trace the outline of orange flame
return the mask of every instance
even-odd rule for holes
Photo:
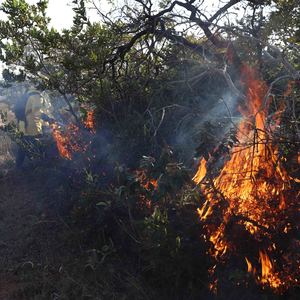
[[[50,125],[52,130],[52,135],[56,143],[60,156],[66,159],[71,160],[72,160],[73,154],[75,152],[83,152],[85,151],[87,147],[80,139],[80,135],[78,126],[71,124],[67,126],[65,132],[63,132],[62,128],[56,123],[55,122]]]
[[[253,268],[252,264],[246,256],[245,259],[247,265],[247,269],[248,273],[254,273],[255,274],[256,273],[256,269],[254,268]]]
[[[137,180],[143,188],[149,192],[152,192],[157,190],[158,188],[158,182],[157,180],[153,178],[149,178],[146,173],[143,169],[139,169],[141,170],[136,170],[135,172]],[[152,208],[152,203],[151,199],[147,198],[147,196],[142,194],[140,195],[139,196],[139,205],[141,208],[146,207],[148,210]]]
[[[273,271],[273,266],[271,261],[269,257],[266,252],[262,251],[259,251],[259,253],[262,269],[261,274],[261,283],[263,284],[267,284],[274,288],[278,288],[282,284],[280,280]]]
[[[257,276],[257,279],[264,285],[268,285],[273,288],[277,289],[278,288],[283,284],[276,274],[273,269],[273,264],[265,251],[259,251],[259,259],[261,263],[261,276]],[[256,274],[256,270],[248,259],[249,258],[245,257],[247,268],[248,273],[252,273],[254,275]]]
[[[200,164],[197,172],[193,178],[192,180],[196,183],[198,184],[203,180],[206,175],[207,170],[206,169],[206,161],[203,157],[202,160],[201,159]]]
[[[52,131],[52,135],[56,143],[60,156],[69,160],[73,159],[72,158],[72,155],[67,146],[68,142],[67,139],[62,133],[59,129],[59,127],[57,123],[52,123],[54,124],[51,124]]]
[[[89,129],[90,130],[92,130],[90,131],[94,133],[96,132],[95,125],[95,112],[92,110],[88,111],[87,112],[86,120],[84,122],[85,127]]]
[[[144,170],[137,170],[136,173],[137,180],[140,182],[141,186],[143,186],[146,190],[150,191],[151,190],[156,190],[158,187],[158,181],[156,179],[152,178],[149,179],[146,174]]]
[[[245,85],[247,102],[244,106],[239,108],[244,118],[238,128],[237,138],[241,143],[233,147],[230,158],[225,164],[219,175],[207,184],[202,184],[201,188],[206,200],[198,212],[201,220],[206,222],[205,226],[209,239],[213,246],[210,252],[212,256],[218,259],[224,257],[229,250],[233,252],[234,248],[226,231],[227,224],[232,224],[231,220],[243,226],[244,230],[259,240],[261,236],[266,235],[268,230],[277,230],[276,216],[286,209],[288,205],[288,199],[287,194],[291,192],[291,181],[287,172],[284,168],[277,148],[272,143],[272,128],[266,126],[267,115],[270,101],[266,96],[268,89],[266,83],[259,79],[255,70],[247,66],[242,67],[242,80]],[[276,289],[286,284],[279,276],[284,276],[284,271],[275,273],[274,268],[266,252],[260,251],[259,253],[262,266],[262,272],[261,283]],[[202,159],[197,172],[193,178],[194,182],[198,184],[210,176],[207,172],[205,159]],[[254,274],[254,270],[248,258],[245,258],[249,272]],[[221,212],[220,224],[216,223],[215,208],[219,209],[217,215]],[[285,97],[291,93],[291,88],[289,84]],[[295,274],[293,282],[297,282],[296,277],[300,274]],[[209,225],[209,217],[212,217],[212,225]]]

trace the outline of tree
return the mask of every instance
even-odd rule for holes
[[[215,11],[208,12],[203,1],[162,1],[158,5],[150,1],[130,1],[105,16],[93,0],[92,5],[99,13],[99,22],[91,23],[86,16],[86,1],[73,1],[75,14],[73,27],[60,33],[49,27],[49,20],[46,15],[47,1],[40,1],[35,5],[28,5],[25,0],[15,1],[10,0],[3,3],[2,10],[8,17],[7,21],[1,21],[0,31],[2,54],[1,58],[8,66],[17,65],[22,68],[27,77],[37,82],[44,88],[56,90],[67,102],[70,110],[75,115],[70,101],[75,98],[79,103],[88,103],[97,107],[103,121],[109,123],[110,131],[119,132],[136,122],[143,120],[144,126],[135,126],[135,136],[144,141],[141,148],[146,149],[150,137],[153,142],[158,139],[161,131],[165,132],[178,125],[168,125],[167,117],[170,121],[175,111],[174,119],[186,120],[179,123],[196,129],[197,125],[186,121],[195,119],[195,112],[199,111],[193,104],[181,102],[183,98],[192,99],[207,97],[215,79],[219,82],[219,92],[211,93],[214,104],[219,100],[227,88],[232,96],[242,102],[245,97],[239,80],[242,63],[257,64],[270,82],[286,82],[288,78],[294,79],[299,77],[298,71],[287,59],[297,56],[297,51],[292,49],[287,52],[271,43],[272,33],[276,28],[268,13],[271,1],[243,1],[231,0],[224,4],[219,3]],[[243,20],[234,17],[236,10],[244,13]],[[132,132],[124,132],[124,144]],[[180,88],[174,89],[174,82],[180,83]],[[278,8],[284,10],[284,6],[276,1]],[[206,109],[200,109],[200,118]],[[207,85],[211,77],[212,85]],[[14,17],[22,14],[22,18]],[[165,82],[162,88],[161,81]]]

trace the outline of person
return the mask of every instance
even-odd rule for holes
[[[13,112],[11,110],[11,106],[8,100],[4,97],[0,96],[0,162],[1,164],[9,160],[13,159],[14,156],[13,147],[12,141],[8,134],[7,135],[6,128],[7,124],[11,123],[15,121],[15,116]]]
[[[28,88],[24,95],[15,103],[14,111],[17,123],[17,127],[18,131],[21,135],[16,155],[16,168],[21,168],[27,155],[29,157],[33,154],[41,152],[40,145],[40,141],[43,136],[44,130],[44,126],[49,125],[44,120],[43,115],[51,116],[51,106],[49,102],[41,94],[37,89]]]

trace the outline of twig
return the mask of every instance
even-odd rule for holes
[[[156,129],[155,130],[153,137],[154,136],[158,135],[157,134],[157,132],[162,124],[163,121],[165,116],[165,108],[163,108],[161,119]]]

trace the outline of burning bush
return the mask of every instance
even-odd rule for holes
[[[240,108],[243,118],[238,127],[237,142],[232,148],[222,168],[217,174],[212,172],[215,161],[211,158],[207,160],[203,158],[200,162],[199,168],[193,179],[200,186],[205,200],[203,205],[198,211],[199,216],[206,230],[205,239],[211,243],[210,255],[218,262],[225,262],[234,257],[243,257],[248,270],[262,286],[268,286],[277,291],[282,291],[292,286],[299,286],[299,264],[300,260],[299,251],[300,242],[296,233],[299,229],[299,204],[299,192],[295,178],[291,177],[285,166],[286,156],[281,152],[280,143],[275,142],[277,130],[280,125],[280,117],[283,111],[279,109],[270,121],[268,113],[272,100],[268,92],[267,84],[261,79],[255,70],[245,65],[242,69],[242,80],[245,86],[247,101],[244,106]],[[290,84],[284,95],[282,101],[286,98],[290,91]],[[212,289],[217,288],[213,284]]]

